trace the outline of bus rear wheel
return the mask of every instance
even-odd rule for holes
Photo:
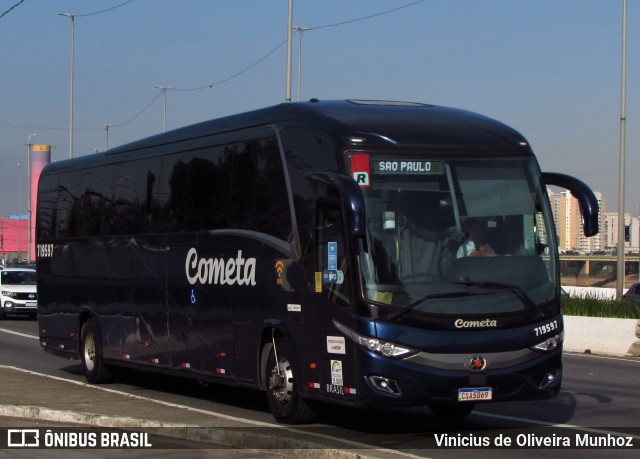
[[[452,404],[429,405],[431,412],[436,416],[442,418],[454,419],[459,418],[463,418],[469,415],[473,410],[476,404],[472,403],[467,403],[458,405]]]
[[[93,384],[112,382],[114,378],[113,373],[103,362],[101,345],[97,328],[93,320],[89,319],[83,325],[81,332],[81,350],[80,355],[84,374],[87,381]]]
[[[277,338],[275,342],[275,349],[271,348],[266,367],[267,397],[270,409],[275,418],[279,422],[289,424],[297,424],[309,422],[315,418],[315,413],[298,392],[294,371],[295,366],[289,346],[284,338]]]

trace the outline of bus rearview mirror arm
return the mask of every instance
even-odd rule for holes
[[[542,179],[546,185],[558,186],[569,190],[574,197],[578,200],[583,220],[583,227],[584,235],[588,237],[596,235],[599,231],[598,222],[599,207],[597,198],[589,186],[580,180],[565,174],[549,172],[542,172]]]
[[[361,238],[365,238],[366,234],[366,216],[364,196],[361,189],[351,177],[340,173],[328,171],[312,172],[306,175],[308,179],[326,184],[336,190],[340,197],[347,220],[348,229],[351,235]]]

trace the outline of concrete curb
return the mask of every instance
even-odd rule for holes
[[[601,318],[576,316],[565,316],[564,321],[565,329],[564,350],[568,352],[589,353],[616,356],[640,356],[640,321],[633,319]]]

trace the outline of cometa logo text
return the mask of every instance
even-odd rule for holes
[[[497,327],[497,320],[488,319],[480,320],[466,321],[462,319],[457,319],[455,322],[455,328],[478,328]]]
[[[242,285],[255,286],[256,282],[255,278],[256,258],[251,258],[245,259],[242,255],[242,251],[238,250],[236,258],[222,259],[224,258],[199,258],[196,248],[191,248],[187,254],[185,266],[185,271],[188,282],[193,286],[197,283],[215,285]]]

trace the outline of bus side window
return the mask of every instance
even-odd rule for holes
[[[340,206],[336,203],[319,203],[317,212],[316,241],[316,256],[317,262],[316,271],[323,273],[323,294],[327,294],[329,301],[349,303],[349,284],[348,279],[349,263],[346,254],[346,241],[344,235],[344,228]]]

